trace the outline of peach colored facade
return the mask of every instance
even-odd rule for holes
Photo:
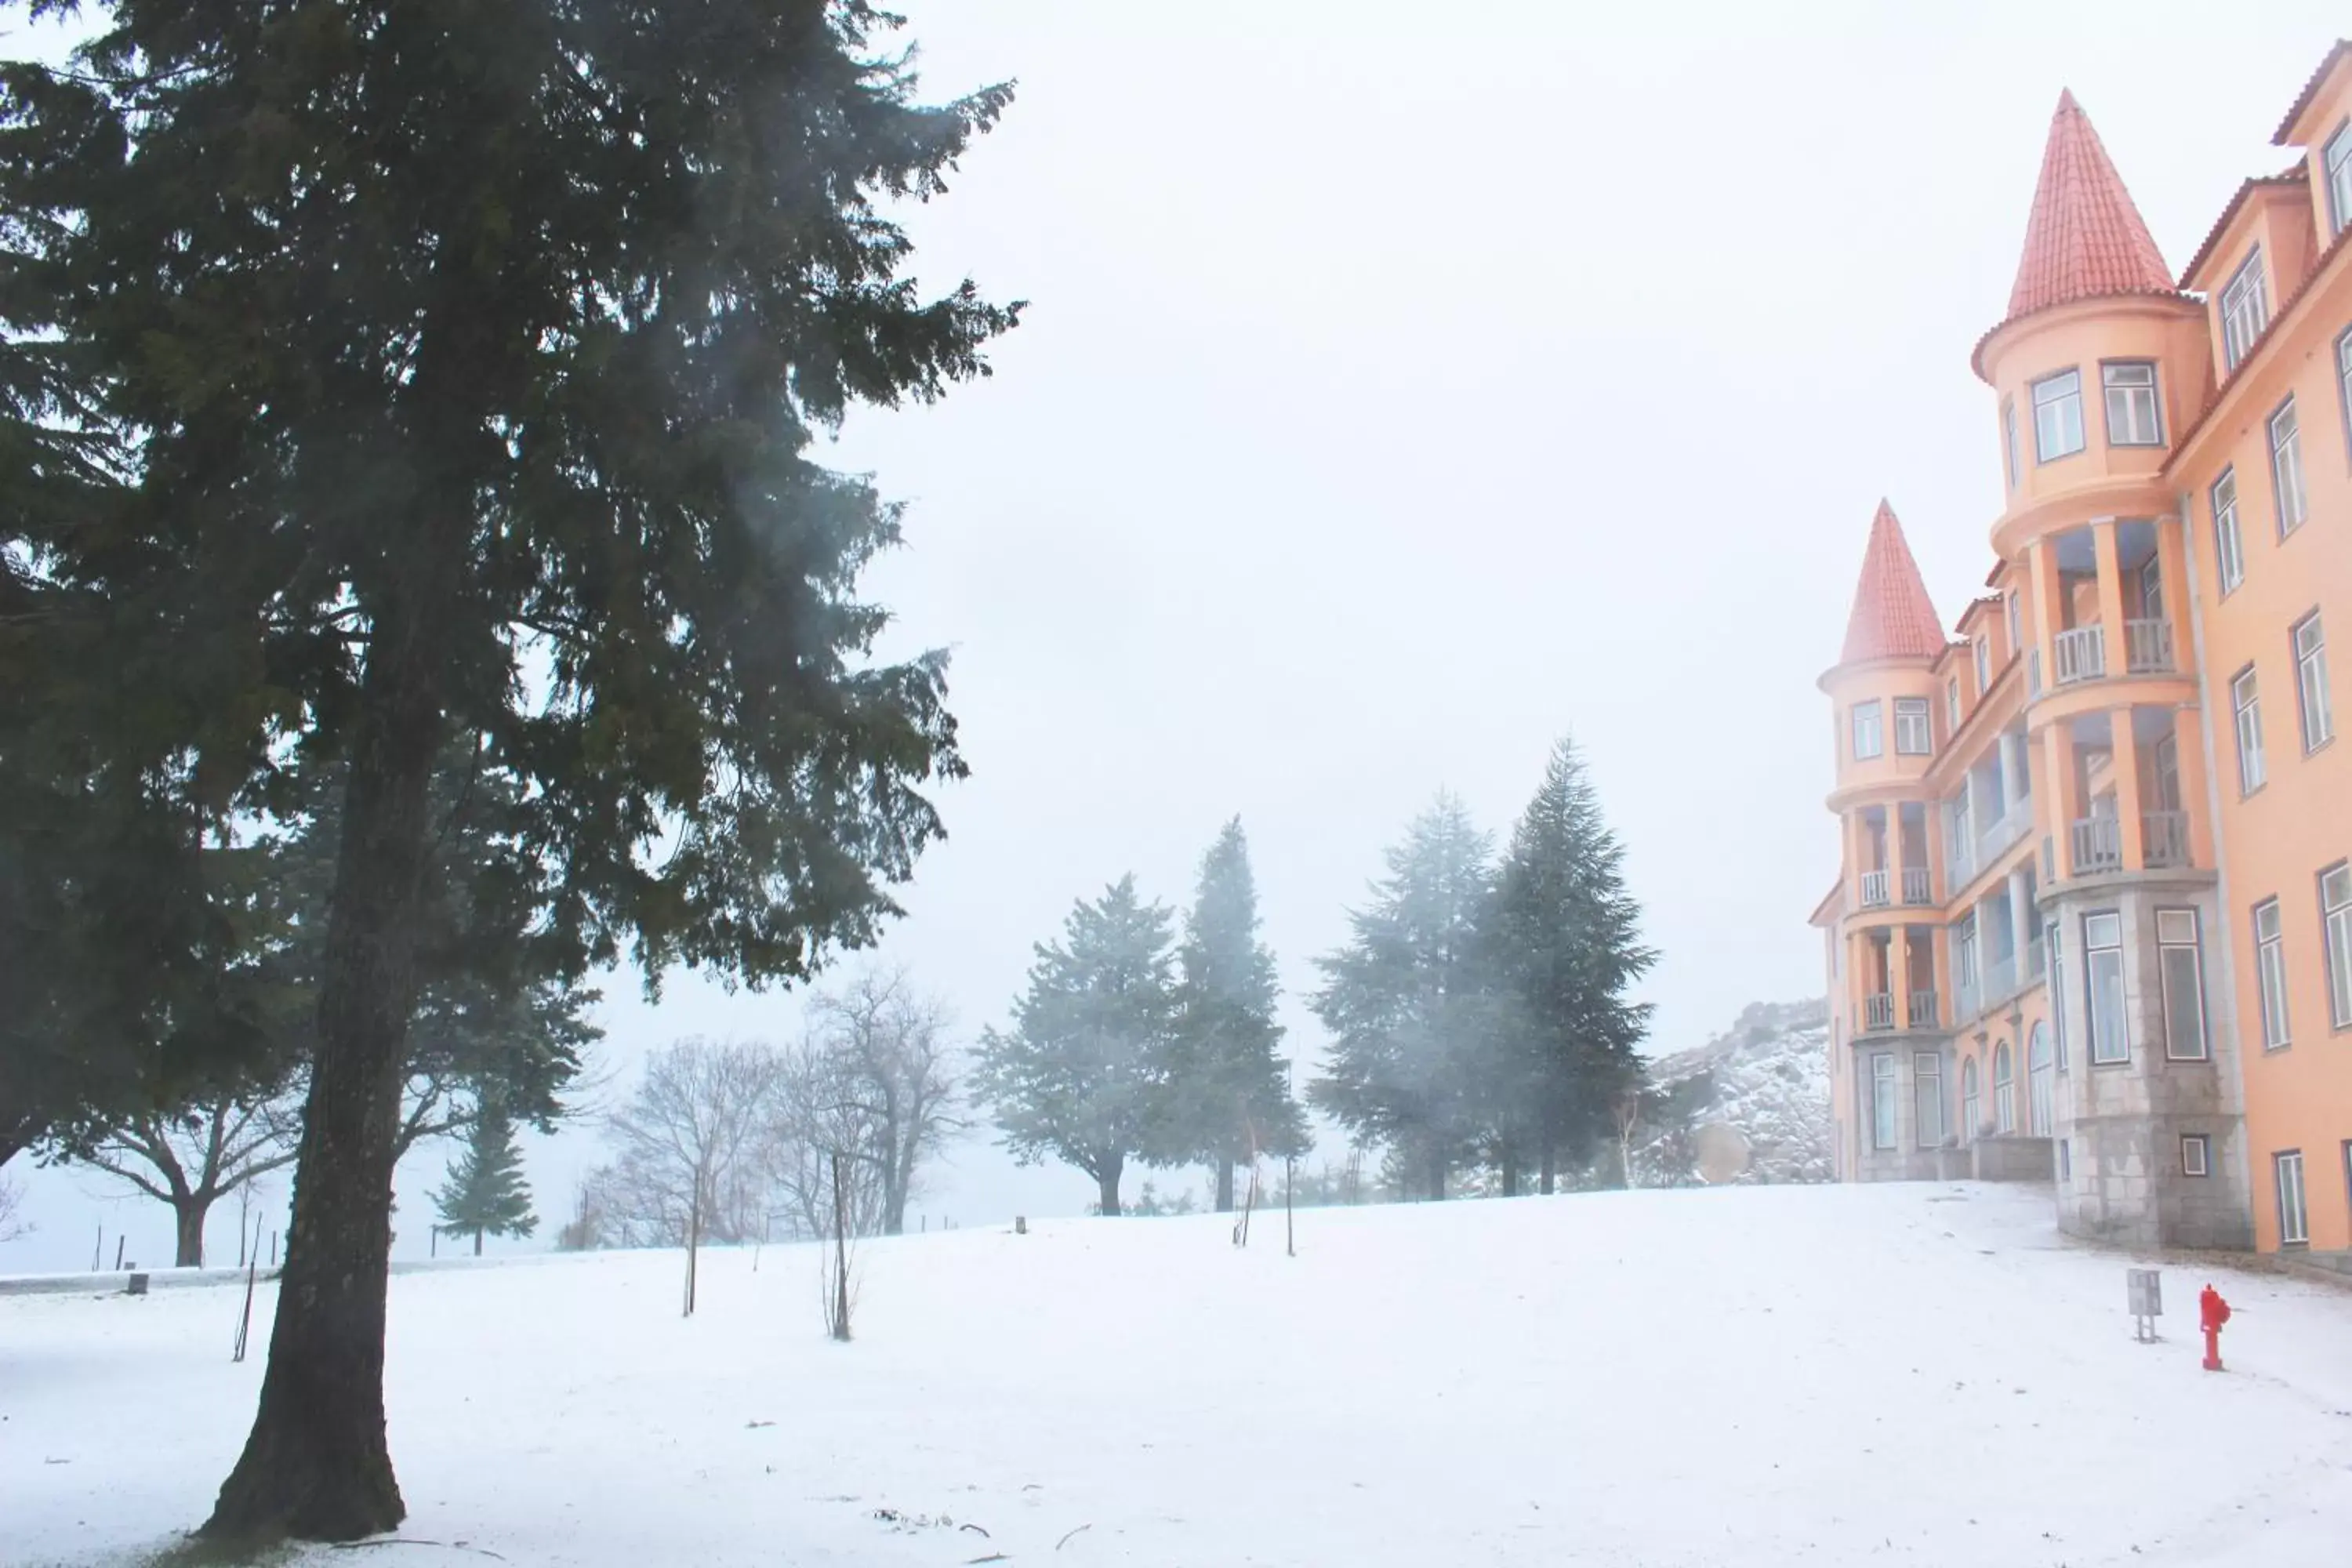
[[[2352,42],[2328,52],[2274,136],[2297,162],[2242,185],[2184,271],[2171,276],[2086,117],[2068,95],[2054,116],[2009,314],[1976,345],[1972,366],[1993,391],[1994,444],[2007,486],[1985,591],[1944,635],[1891,509],[1874,519],[1844,649],[1821,682],[1833,707],[1842,875],[1812,917],[1826,935],[1839,1174],[1849,1181],[1970,1174],[2053,1181],[2065,1229],[2134,1245],[2292,1247],[2352,1268],[2352,742],[2338,744],[2337,693],[2352,690]]]

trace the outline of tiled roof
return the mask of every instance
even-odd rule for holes
[[[2273,138],[2273,145],[2289,145],[2287,138],[2295,123],[2309,107],[2323,83],[2338,61],[2352,54],[2352,38],[2337,41],[2323,58],[2282,121]]]
[[[2170,272],[2088,119],[2069,90],[2062,93],[2053,121],[2008,314],[2011,320],[2062,303],[2115,294],[2175,292]]]
[[[1896,518],[1883,500],[1873,521],[1840,662],[1849,664],[1894,658],[1935,658],[1948,641]]]
[[[2181,271],[2179,286],[2184,289],[2210,258],[2222,237],[2255,190],[2266,187],[2304,186],[2307,177],[2299,163],[2280,174],[2249,178],[2243,182],[2210,228],[2194,255]]]

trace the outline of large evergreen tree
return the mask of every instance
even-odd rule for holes
[[[1063,942],[1040,944],[1009,1032],[984,1031],[972,1079],[975,1095],[992,1106],[1005,1144],[1024,1164],[1056,1158],[1097,1179],[1102,1215],[1120,1214],[1119,1182],[1129,1161],[1150,1156],[1169,1142],[1157,1119],[1166,1101],[1161,1070],[1173,1022],[1171,913],[1163,906],[1141,902],[1130,874],[1093,901],[1079,900],[1066,920]]]
[[[441,1228],[446,1235],[473,1237],[475,1255],[481,1255],[484,1236],[530,1236],[537,1226],[529,1187],[521,1173],[521,1158],[513,1119],[494,1098],[471,1120],[460,1154],[452,1163],[444,1184],[434,1195]]]
[[[1275,1016],[1278,991],[1273,953],[1259,939],[1257,900],[1245,837],[1238,818],[1227,823],[1201,862],[1197,889],[1179,950],[1176,1016],[1164,1078],[1169,1105],[1161,1117],[1171,1160],[1207,1162],[1214,1171],[1216,1210],[1233,1209],[1234,1163],[1262,1152],[1278,1158],[1305,1152],[1310,1142],[1303,1111],[1288,1089],[1286,1061],[1276,1053],[1284,1031]]]
[[[1561,1158],[1581,1162],[1610,1128],[1612,1108],[1643,1080],[1637,1046],[1646,1034],[1650,1005],[1630,1001],[1624,993],[1655,963],[1655,953],[1640,942],[1640,907],[1623,884],[1622,847],[1603,820],[1597,797],[1571,739],[1555,746],[1544,779],[1517,825],[1500,868],[1487,925],[1489,962],[1506,1003],[1504,1033],[1490,1070],[1496,1102],[1521,1109],[1498,1125],[1507,1186],[1525,1152],[1539,1160],[1542,1191],[1552,1192]]]
[[[1458,798],[1443,791],[1387,854],[1388,875],[1374,885],[1371,904],[1350,914],[1351,938],[1340,950],[1318,961],[1326,979],[1311,1005],[1332,1036],[1328,1073],[1309,1085],[1309,1098],[1361,1140],[1388,1142],[1418,1165],[1432,1197],[1444,1198],[1449,1170],[1479,1140],[1482,1083],[1496,1031],[1491,994],[1481,969],[1478,919],[1490,889],[1490,840],[1476,829]]]
[[[893,20],[865,0],[394,5],[382,0],[127,1],[86,8],[97,29],[67,70],[6,66],[0,205],[10,340],[53,342],[75,420],[103,436],[115,475],[72,529],[35,518],[37,492],[0,500],[12,575],[79,613],[85,668],[150,688],[79,716],[109,724],[84,746],[45,745],[37,786],[79,843],[105,813],[83,801],[163,799],[168,825],[226,823],[276,812],[322,768],[343,777],[286,1270],[254,1429],[205,1528],[213,1535],[354,1539],[395,1526],[404,1512],[385,1443],[382,1384],[391,1187],[404,1052],[425,981],[436,763],[461,738],[515,787],[518,858],[549,868],[516,886],[548,972],[574,977],[627,952],[650,977],[680,962],[761,982],[808,974],[828,948],[868,942],[938,821],[921,786],[961,772],[938,657],[883,667],[870,654],[886,613],[854,596],[861,566],[897,538],[897,516],[867,485],[813,465],[807,447],[852,404],[927,399],[982,369],[982,348],[1015,319],[964,285],[926,300],[904,276],[910,247],[880,202],[929,196],[1010,89],[925,107],[905,56],[882,47]],[[67,700],[60,660],[45,659],[40,700]],[[200,926],[175,893],[163,913]]]

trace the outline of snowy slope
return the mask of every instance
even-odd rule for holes
[[[856,1344],[819,1337],[814,1259],[803,1248],[707,1258],[700,1314],[680,1321],[677,1254],[613,1254],[400,1276],[393,1281],[390,1426],[411,1520],[398,1551],[308,1553],[302,1563],[420,1568],[550,1563],[610,1568],[688,1564],[1087,1565],[1426,1568],[1433,1564],[1783,1565],[2337,1564],[2352,1534],[2352,1295],[2282,1277],[2214,1276],[2241,1309],[2222,1376],[2201,1373],[2185,1311],[2204,1274],[2168,1268],[2166,1343],[2135,1345],[2124,1311],[2123,1259],[2060,1245],[2045,1194],[1995,1187],[1912,1185],[1654,1191],[1300,1213],[1299,1257],[1284,1257],[1277,1215],[1237,1254],[1221,1219],[1076,1220],[868,1244]],[[227,1361],[236,1291],[192,1288],[134,1300],[0,1298],[0,1562],[16,1564],[149,1549],[201,1518],[244,1436],[262,1365]]]
[[[1825,1182],[1832,1178],[1826,1003],[1819,999],[1797,1003],[1749,1005],[1728,1031],[1701,1047],[1661,1058],[1650,1064],[1652,1084],[1665,1089],[1706,1074],[1711,1084],[1695,1122],[1721,1121],[1740,1132],[1749,1144],[1752,1164],[1744,1180],[1754,1182]]]

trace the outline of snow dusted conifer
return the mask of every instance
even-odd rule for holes
[[[442,1230],[453,1236],[472,1236],[475,1254],[479,1257],[485,1235],[530,1236],[537,1226],[528,1185],[521,1173],[521,1162],[513,1120],[500,1102],[488,1102],[470,1123],[460,1155],[453,1163],[445,1185],[434,1194]]]

